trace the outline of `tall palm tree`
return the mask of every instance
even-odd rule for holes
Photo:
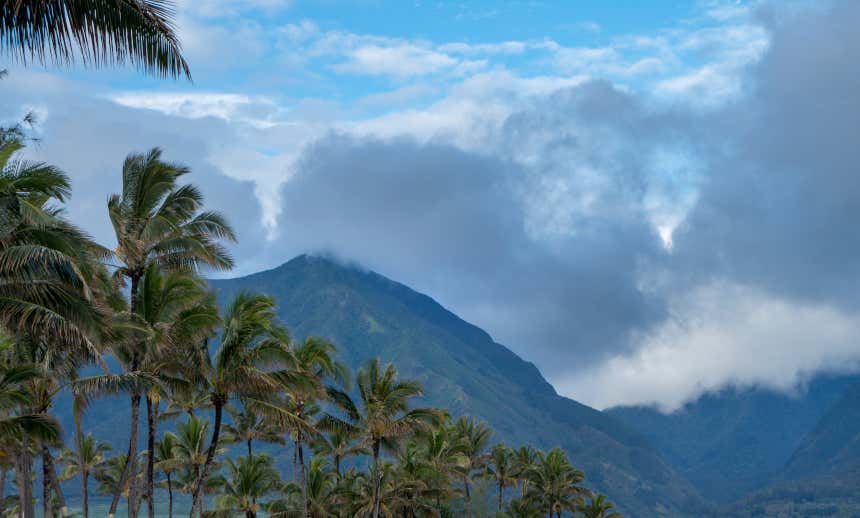
[[[291,351],[291,368],[298,373],[303,374],[310,383],[293,383],[296,377],[291,377],[289,386],[284,387],[288,397],[288,407],[297,418],[296,426],[290,427],[294,442],[299,475],[298,484],[302,492],[303,509],[308,515],[306,488],[307,490],[306,469],[304,455],[304,446],[307,439],[305,430],[310,417],[318,411],[316,400],[326,395],[322,383],[329,381],[334,381],[341,385],[347,384],[349,376],[346,367],[334,359],[335,346],[328,341],[314,337],[308,337],[305,341],[293,347]]]
[[[122,170],[122,192],[111,196],[108,201],[108,211],[117,242],[115,256],[119,263],[115,271],[116,280],[129,283],[130,313],[137,316],[141,314],[139,291],[140,283],[147,271],[154,265],[169,270],[192,272],[203,266],[219,269],[229,269],[234,262],[224,248],[219,244],[219,240],[235,240],[234,232],[219,213],[203,210],[203,197],[199,190],[191,185],[178,186],[178,180],[190,171],[187,167],[163,161],[161,149],[155,148],[144,154],[130,154],[125,160]],[[136,459],[140,399],[142,395],[137,392],[131,394],[130,438],[127,459]],[[127,370],[136,371],[144,359],[145,348],[142,340],[120,350],[119,355],[124,361]],[[136,516],[138,501],[134,486],[130,495],[129,508],[130,516]],[[128,462],[123,477],[127,479],[134,478],[135,462]],[[120,494],[114,494],[108,516],[114,517]]]
[[[498,488],[498,511],[501,512],[503,504],[505,488],[517,483],[514,474],[514,458],[512,450],[503,443],[498,443],[492,449],[488,460],[487,473],[495,482]]]
[[[195,484],[200,475],[206,462],[207,448],[206,442],[209,425],[208,421],[199,417],[189,417],[183,422],[178,424],[174,444],[171,452],[175,460],[173,465],[181,469],[180,479],[184,482],[179,484],[182,493],[193,494]]]
[[[107,454],[111,451],[110,445],[96,440],[91,434],[87,434],[79,442],[77,451],[66,448],[59,459],[67,465],[60,474],[60,480],[68,480],[76,476],[80,476],[81,490],[82,516],[88,518],[89,514],[88,499],[88,482],[91,474],[98,473],[108,460]]]
[[[284,380],[289,377],[283,368],[290,363],[290,353],[284,340],[285,332],[276,324],[275,303],[269,296],[242,292],[236,296],[226,311],[220,345],[211,360],[208,352],[200,357],[202,377],[209,383],[209,392],[213,407],[214,421],[205,463],[195,485],[192,502],[191,517],[195,517],[201,510],[203,485],[208,477],[219,442],[224,407],[231,398],[242,399],[246,404],[253,403],[255,407],[270,411],[280,419],[293,422],[300,421],[296,416],[282,409],[266,403],[263,399],[279,391]]]
[[[0,50],[25,63],[32,60],[44,62],[49,60],[59,64],[71,63],[78,56],[85,64],[97,66],[128,62],[145,71],[160,76],[190,76],[188,65],[182,55],[173,20],[174,16],[173,2],[166,0],[5,0],[0,7]]]
[[[613,511],[615,505],[607,499],[605,495],[600,494],[591,496],[589,500],[579,506],[578,511],[582,514],[582,518],[624,518],[619,512]]]
[[[150,380],[138,373],[108,374],[80,377],[74,369],[69,375],[70,380],[67,386],[59,387],[57,392],[66,388],[70,388],[73,398],[73,411],[75,450],[76,459],[72,461],[69,457],[71,450],[66,450],[63,455],[65,461],[78,466],[77,474],[81,475],[82,514],[84,518],[88,518],[88,478],[93,469],[87,467],[99,453],[104,461],[105,451],[100,443],[96,444],[90,435],[84,435],[82,429],[82,419],[85,412],[95,398],[107,395],[125,393],[148,386]]]
[[[383,472],[380,466],[380,455],[383,445],[390,446],[398,439],[423,429],[430,424],[439,423],[442,414],[437,410],[429,408],[410,408],[411,399],[422,395],[423,391],[419,383],[412,380],[397,380],[397,370],[389,363],[383,370],[378,359],[373,359],[357,373],[357,385],[361,402],[358,407],[345,392],[330,390],[330,394],[334,403],[345,413],[346,420],[330,415],[326,416],[321,425],[329,429],[341,427],[350,430],[356,430],[362,438],[364,443],[371,449],[372,457],[373,496],[372,513],[373,518],[378,518],[380,511],[380,492]]]
[[[147,332],[142,340],[140,370],[158,380],[146,394],[147,428],[147,451],[154,451],[160,400],[172,390],[189,390],[194,384],[192,380],[188,380],[189,372],[194,370],[190,364],[197,361],[196,355],[189,353],[189,345],[196,345],[212,335],[219,321],[217,308],[201,279],[182,271],[163,272],[157,264],[151,264],[140,282],[138,307],[140,315],[133,315]],[[147,460],[145,493],[149,515],[154,517],[154,456],[148,455]]]

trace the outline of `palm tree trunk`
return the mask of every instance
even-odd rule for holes
[[[379,518],[381,474],[379,472],[379,462],[380,442],[379,440],[375,440],[372,447],[373,451],[374,488],[373,493],[373,518]]]
[[[252,460],[253,458],[252,445],[252,439],[248,439],[247,442],[247,448],[249,460]]]
[[[472,515],[471,497],[470,492],[470,487],[468,479],[468,476],[463,476],[463,480],[465,493],[465,499],[467,510],[467,516],[471,517]]]
[[[294,482],[298,480],[298,470],[297,466],[298,460],[297,445],[297,441],[294,441],[292,469],[292,473],[291,477]]]
[[[8,470],[5,465],[2,467],[0,467],[0,516],[5,516],[5,490],[7,478]]]
[[[169,470],[166,474],[167,484],[169,503],[168,514],[168,518],[173,518],[173,500],[172,483],[171,478]]]
[[[302,497],[303,511],[303,517],[306,518],[309,516],[308,509],[307,486],[303,452],[301,431],[297,435],[297,440],[296,442],[300,473],[300,484]]]
[[[75,432],[75,440],[77,453],[78,465],[82,469],[80,474],[81,480],[82,516],[82,518],[89,518],[88,509],[88,478],[89,474],[88,470],[84,469],[83,448],[83,443],[81,405],[76,395],[73,405],[73,413]]]
[[[141,394],[134,392],[131,397],[131,424],[130,437],[126,461],[123,471],[112,499],[108,514],[108,518],[114,518],[122,492],[128,481],[133,481],[129,485],[128,510],[130,518],[136,518],[134,511],[134,502],[136,489],[136,485],[135,481],[137,469],[137,450],[138,428]]]
[[[17,480],[19,491],[19,506],[21,514],[21,518],[34,518],[34,512],[31,473],[31,459],[29,449],[29,440],[27,432],[22,432],[21,447],[19,454],[17,470]]]
[[[219,395],[212,395],[215,417],[211,440],[203,467],[195,483],[193,494],[193,500],[190,518],[194,518],[202,510],[203,486],[205,481],[208,477],[210,468],[217,449],[222,419],[223,407],[227,397]]]
[[[146,485],[146,490],[148,517],[155,518],[154,505],[154,453],[157,422],[156,410],[157,402],[153,402],[152,398],[147,395],[146,399],[148,432],[147,439],[147,448]]]
[[[502,508],[503,500],[504,486],[504,482],[500,480],[499,485],[498,507],[498,511],[501,512]]]
[[[124,468],[117,487],[112,499],[107,518],[114,518],[119,501],[127,481],[135,481],[137,469],[137,444],[140,400],[141,395],[134,391],[131,396],[131,404],[130,437],[126,461]],[[130,298],[130,309],[132,314],[137,314],[138,304],[137,298],[140,275],[131,275]],[[128,510],[130,518],[136,518],[134,501],[136,497],[136,483],[130,483],[129,487]],[[137,371],[139,358],[134,352],[131,363],[131,371]]]
[[[81,489],[82,509],[82,513],[83,518],[89,518],[88,503],[88,484],[89,470],[83,470],[81,474]]]
[[[45,516],[53,516],[53,501],[51,498],[52,491],[56,497],[59,508],[59,512],[60,516],[66,516],[68,512],[63,493],[56,472],[53,455],[48,446],[43,443],[42,446],[43,472],[43,477],[44,497],[48,503],[45,505],[46,512]],[[50,510],[50,514],[46,513]]]
[[[49,471],[49,465],[46,457],[44,453],[44,447],[43,445],[42,454],[42,481],[43,517],[48,518],[54,518],[53,504],[53,500],[51,496],[51,487]]]
[[[3,516],[5,512],[5,488],[6,482],[7,470],[5,466],[0,467],[0,516]]]

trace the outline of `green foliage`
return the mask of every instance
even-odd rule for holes
[[[15,0],[0,4],[0,50],[25,63],[32,61],[51,61],[58,64],[66,64],[80,58],[85,64],[100,66],[128,62],[141,69],[159,76],[190,76],[188,66],[181,54],[180,46],[173,23],[173,2],[157,0]]]

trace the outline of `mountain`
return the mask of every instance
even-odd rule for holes
[[[774,483],[766,489],[752,494],[734,506],[734,515],[752,518],[766,513],[788,517],[825,516],[836,518],[854,518],[860,515],[860,380],[849,387],[824,415],[812,431],[805,436]]]
[[[855,518],[860,515],[860,380],[846,389],[818,422],[812,431],[805,436],[773,484],[761,491],[756,492],[725,511],[728,515],[751,518],[766,515],[804,518],[810,516],[826,516],[836,518]]]
[[[852,384],[859,382],[859,376],[818,376],[806,385],[799,394],[789,395],[762,388],[754,388],[742,390],[731,388],[705,395],[670,414],[665,414],[652,407],[634,406],[608,409],[606,413],[646,436],[667,461],[690,481],[708,499],[720,503],[732,502],[784,476],[786,464],[805,439]],[[820,451],[810,452],[810,458],[819,458]],[[852,417],[854,423],[860,426],[860,419]]]
[[[689,516],[702,506],[696,490],[660,458],[643,437],[611,416],[557,394],[535,366],[494,341],[486,332],[454,315],[431,298],[373,272],[346,266],[321,257],[300,256],[277,268],[236,279],[211,281],[222,304],[241,290],[255,290],[275,297],[280,317],[297,340],[314,334],[334,341],[345,363],[355,368],[374,356],[395,363],[402,375],[419,379],[425,386],[427,404],[445,407],[455,414],[468,414],[488,422],[508,445],[529,443],[545,448],[560,445],[568,451],[574,463],[586,472],[589,485],[611,496],[629,516]]]
[[[814,430],[806,436],[787,464],[782,477],[786,479],[800,479],[828,472],[833,473],[845,473],[860,469],[860,380],[846,390],[839,399],[819,421]]]

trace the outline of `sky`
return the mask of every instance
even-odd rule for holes
[[[239,232],[234,276],[274,267],[301,253],[320,253],[369,268],[430,295],[537,366],[560,393],[600,408],[621,404],[653,404],[668,412],[706,392],[729,386],[759,386],[795,393],[815,373],[860,371],[860,239],[854,222],[860,206],[860,67],[860,36],[855,29],[860,4],[851,0],[476,1],[334,0],[181,0],[176,19],[194,82],[157,80],[126,69],[98,70],[12,64],[1,85],[0,120],[8,123],[31,111],[38,117],[29,158],[55,163],[72,177],[74,192],[67,212],[104,244],[112,243],[104,202],[118,188],[123,156],[159,145],[167,159],[187,164],[211,207],[224,211]]]

